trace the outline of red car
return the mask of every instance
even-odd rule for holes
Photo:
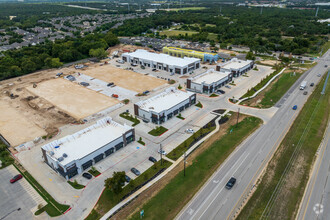
[[[13,183],[23,178],[22,177],[22,176],[23,175],[19,174],[15,176],[10,180],[10,183]]]

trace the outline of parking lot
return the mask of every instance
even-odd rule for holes
[[[11,178],[19,173],[12,165],[0,170],[0,206],[0,219],[13,220],[18,220],[35,219],[34,212],[38,210],[38,206],[40,203],[43,207],[46,203],[42,198],[27,181],[23,178],[14,183],[13,184],[9,182]]]

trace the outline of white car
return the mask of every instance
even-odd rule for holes
[[[194,130],[192,129],[188,129],[187,128],[186,133],[190,133],[190,134],[194,133]]]
[[[162,150],[163,151],[158,150],[158,154],[159,153],[163,155],[166,155],[167,154],[166,151]]]

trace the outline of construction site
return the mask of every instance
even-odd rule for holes
[[[147,90],[151,91],[159,87],[166,86],[167,81],[154,77],[115,67],[106,62],[98,63],[89,62],[78,65],[57,69],[52,69],[39,71],[32,74],[6,80],[0,82],[0,110],[2,114],[0,116],[0,138],[8,145],[14,147],[24,144],[28,142],[36,144],[43,139],[48,139],[54,137],[59,131],[60,127],[70,124],[81,123],[102,117],[114,110],[123,106],[128,103],[123,101],[136,96],[137,94]],[[81,81],[88,81],[86,77],[89,79],[90,83]],[[84,78],[78,78],[83,76],[87,76]]]

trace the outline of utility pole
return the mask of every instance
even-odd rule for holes
[[[163,150],[162,149],[162,144],[160,144],[160,153],[161,161],[161,165],[163,165],[162,154]]]
[[[221,15],[222,7],[222,6],[220,6],[220,13]]]
[[[319,16],[318,15],[319,8],[318,6],[316,12],[315,17]]]
[[[236,127],[237,127],[239,118],[240,108],[238,108],[237,119]]]

